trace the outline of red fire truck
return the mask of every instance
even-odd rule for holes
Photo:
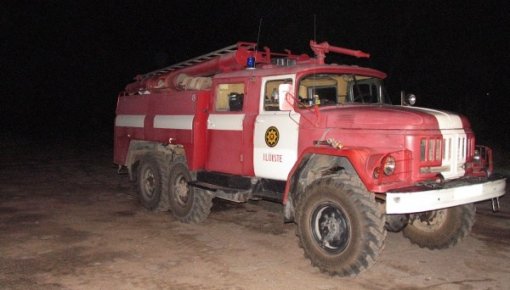
[[[387,231],[402,231],[405,237],[419,246],[434,249],[449,248],[469,234],[475,218],[475,202],[492,199],[497,207],[497,199],[505,193],[506,179],[492,174],[492,151],[487,147],[475,145],[475,137],[467,119],[458,114],[402,104],[392,105],[383,85],[384,73],[374,69],[356,66],[325,63],[326,53],[336,53],[359,57],[370,57],[366,53],[311,41],[310,46],[315,55],[272,52],[269,48],[258,49],[255,43],[242,42],[162,69],[137,76],[118,96],[114,134],[114,162],[127,171],[131,180],[136,181],[140,200],[143,206],[151,210],[170,210],[177,220],[187,223],[201,222],[209,215],[213,197],[242,203],[257,197],[282,202],[285,222],[296,222],[299,243],[308,259],[322,271],[341,276],[356,275],[373,264],[383,248]]]

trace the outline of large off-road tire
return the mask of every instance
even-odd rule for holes
[[[332,275],[347,276],[354,276],[373,265],[383,248],[386,235],[385,224],[385,217],[381,212],[373,194],[367,191],[359,179],[342,173],[339,177],[322,179],[312,183],[298,200],[297,211],[297,234],[306,257],[310,259],[312,264],[322,271]]]
[[[170,166],[169,183],[169,205],[174,217],[178,220],[185,223],[198,223],[206,219],[209,215],[212,204],[212,196],[206,192],[195,188],[188,185],[188,182],[191,181],[191,175],[184,163],[180,162],[176,162]]]
[[[142,158],[138,171],[137,182],[137,189],[140,202],[146,209],[151,210],[159,209],[162,198],[166,193],[166,189],[165,180],[168,173],[165,167],[161,163],[158,158],[152,155],[147,155]]]
[[[467,204],[454,207],[432,211],[414,215],[410,220],[408,225],[403,230],[403,235],[413,243],[422,248],[435,249],[441,249],[448,248],[455,245],[469,234],[474,223],[476,210],[474,204]]]

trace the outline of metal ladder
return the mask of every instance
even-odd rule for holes
[[[200,63],[204,62],[223,55],[234,52],[241,46],[251,47],[245,43],[238,43],[215,51],[193,58],[167,67],[150,72],[143,75],[142,74],[142,78],[147,78],[162,75],[168,72],[187,67]]]

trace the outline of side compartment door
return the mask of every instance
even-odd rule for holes
[[[286,96],[279,96],[279,84],[291,84],[291,93],[294,93],[295,81],[295,75],[284,75],[286,76],[267,77],[262,79],[262,84],[260,100],[259,113],[255,121],[254,144],[254,170],[257,177],[279,180],[286,180],[290,171],[297,160],[300,114],[293,111],[280,111],[278,105],[278,99]]]
[[[215,89],[212,107],[207,123],[207,133],[208,151],[206,159],[206,170],[211,171],[233,174],[241,174],[243,162],[243,147],[244,143],[243,136],[243,123],[245,115],[243,111],[244,96],[246,95],[245,88],[245,83],[242,81],[230,80],[215,84]]]

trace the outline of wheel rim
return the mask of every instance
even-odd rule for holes
[[[154,173],[152,169],[148,168],[144,171],[143,179],[144,195],[148,197],[148,198],[152,198],[154,196],[156,188],[156,178]]]
[[[179,205],[184,207],[187,203],[189,199],[188,181],[187,180],[184,175],[179,175],[176,179],[174,186],[175,190],[175,198]]]
[[[349,221],[342,209],[338,206],[330,203],[322,204],[315,209],[312,214],[311,223],[312,230],[315,241],[321,248],[330,253],[338,253],[343,251],[349,243],[350,237],[350,230]]]
[[[434,232],[441,228],[447,218],[447,212],[446,208],[441,210],[438,210],[426,212],[421,214],[414,220],[413,225],[414,226],[422,231],[429,232]]]

